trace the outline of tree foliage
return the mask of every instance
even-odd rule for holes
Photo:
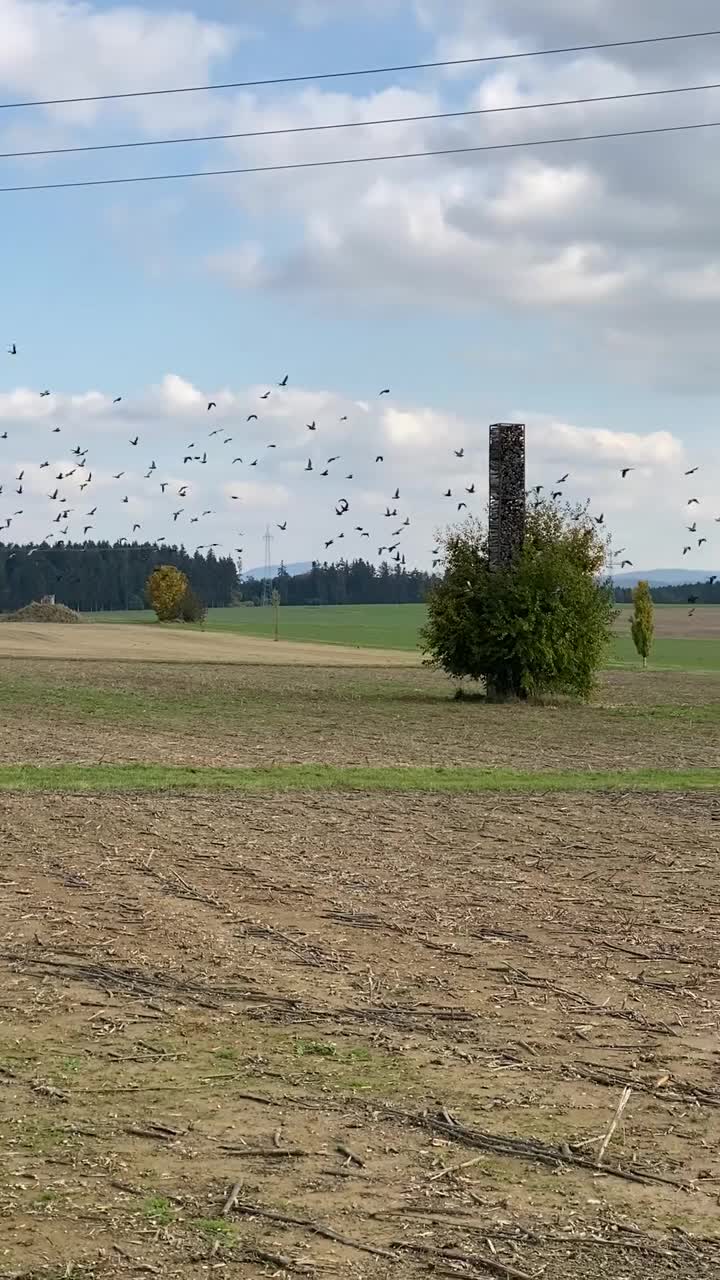
[[[186,623],[204,623],[206,619],[208,610],[206,605],[189,582],[179,605],[179,618]]]
[[[631,620],[631,632],[634,645],[638,654],[642,660],[643,667],[647,667],[647,661],[651,651],[654,637],[654,609],[649,584],[646,580],[639,580],[633,592],[634,611]]]
[[[610,639],[614,614],[611,587],[599,578],[607,549],[585,508],[560,507],[541,500],[528,508],[523,551],[513,565],[505,569],[490,568],[486,529],[474,517],[442,534],[446,577],[429,593],[428,622],[422,635],[426,661],[458,679],[483,680],[492,696],[526,698],[552,692],[588,698]]]
[[[177,620],[181,615],[181,607],[189,589],[189,583],[185,574],[174,566],[165,564],[158,566],[147,580],[146,592],[149,603],[156,613],[160,622]]]

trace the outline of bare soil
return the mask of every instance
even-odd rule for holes
[[[0,1276],[56,1277],[332,1275],[408,1279],[427,1275],[575,1280],[719,1276],[720,1110],[718,1020],[720,1009],[720,813],[712,796],[460,797],[369,795],[75,797],[32,795],[0,798],[2,941],[0,968]],[[633,1090],[600,1168],[596,1161],[626,1084]]]
[[[326,668],[307,666],[232,665],[48,662],[0,659],[0,762],[64,763],[172,763],[192,765],[262,765],[276,763],[384,764],[505,766],[519,768],[672,768],[720,766],[720,673],[606,672],[594,705],[489,705],[479,701],[452,702],[453,685],[428,669]]]
[[[15,624],[0,628],[0,658],[50,658],[89,662],[99,659],[107,661],[149,661],[192,663],[224,663],[311,664],[323,666],[417,666],[421,658],[413,652],[271,640],[236,633],[187,631],[168,628],[135,626],[127,624],[79,624],[70,630],[61,624]]]

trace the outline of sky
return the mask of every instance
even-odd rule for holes
[[[241,555],[245,566],[263,564],[265,529],[272,530],[272,562],[367,555],[398,539],[407,564],[429,568],[437,531],[469,510],[482,516],[486,499],[487,427],[494,421],[526,422],[528,482],[552,490],[567,471],[566,497],[587,500],[635,568],[683,566],[701,575],[720,566],[720,453],[718,446],[720,275],[718,128],[690,132],[305,169],[75,189],[0,191],[4,248],[0,290],[0,520],[2,538],[25,543],[67,530],[67,538],[160,538]],[[68,105],[0,109],[0,188],[439,150],[720,120],[720,88],[636,99],[503,111],[489,109],[715,83],[720,36],[700,39],[411,71]],[[214,0],[125,4],[101,0],[0,0],[0,104],[333,72],[703,31],[720,25],[714,0],[543,0]],[[263,131],[267,136],[48,156],[7,156],[17,152]],[[270,136],[266,131],[463,111],[476,115]]]

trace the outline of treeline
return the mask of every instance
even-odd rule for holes
[[[198,596],[210,607],[231,605],[239,595],[239,577],[236,564],[231,557],[216,557],[213,551],[190,554],[183,547],[132,543],[58,543],[54,544],[28,545],[0,544],[0,612],[13,611],[46,595],[54,595],[57,601],[80,611],[139,609],[146,608],[144,588],[149,574],[160,564],[172,564],[185,573]]]
[[[711,584],[705,579],[700,582],[663,586],[659,586],[651,584],[650,588],[652,600],[658,604],[688,603],[689,597],[696,597],[697,603],[706,604],[720,604],[720,583]],[[632,603],[632,588],[623,588],[615,587],[615,602],[626,604]]]
[[[271,589],[278,589],[282,605],[388,604],[420,603],[424,601],[430,588],[436,580],[434,576],[419,570],[407,570],[401,565],[375,564],[359,559],[352,561],[341,561],[331,564],[314,562],[308,572],[292,576],[281,570],[271,584]],[[255,603],[263,599],[264,585],[262,580],[246,579],[241,588],[243,599]]]

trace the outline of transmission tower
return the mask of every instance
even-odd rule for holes
[[[272,557],[271,545],[274,539],[268,523],[264,536],[265,553],[262,597],[261,602],[263,606],[269,605],[271,601]]]

